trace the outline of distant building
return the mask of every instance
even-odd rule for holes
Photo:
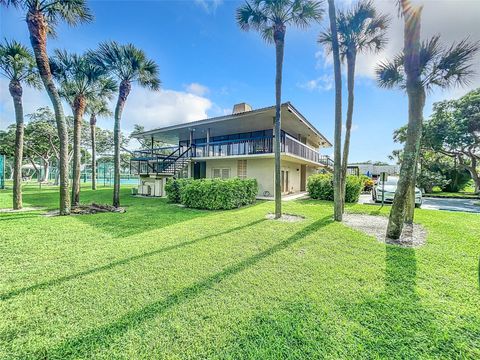
[[[364,163],[362,164],[349,164],[349,168],[357,167],[360,175],[365,175],[375,179],[383,172],[387,173],[389,175],[398,175],[400,170],[400,165],[375,165],[371,163]]]

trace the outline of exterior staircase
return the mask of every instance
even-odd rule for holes
[[[191,160],[191,156],[192,148],[190,147],[183,149],[179,147],[169,154],[168,155],[158,154],[151,156],[136,156],[131,159],[130,164],[130,173],[134,175],[148,175],[152,174],[165,175],[170,175],[178,177],[185,177]]]

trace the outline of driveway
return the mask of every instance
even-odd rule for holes
[[[422,209],[440,210],[453,211],[459,211],[476,213],[480,213],[480,206],[474,204],[480,202],[480,199],[461,199],[439,198],[432,198],[424,197],[423,200]],[[374,204],[371,198],[371,194],[362,194],[359,199],[359,203],[368,204]]]

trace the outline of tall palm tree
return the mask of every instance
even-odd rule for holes
[[[22,178],[21,169],[23,161],[24,123],[22,96],[23,92],[22,83],[37,88],[41,88],[41,83],[32,52],[21,44],[15,41],[10,42],[6,40],[0,46],[0,74],[9,79],[9,90],[13,100],[16,122],[13,179],[13,209],[22,209],[22,199],[21,182]]]
[[[341,156],[341,139],[342,117],[342,92],[341,69],[340,53],[338,35],[335,5],[334,0],[328,0],[328,6],[331,41],[331,49],[333,58],[335,87],[335,115],[334,138],[334,221],[342,221],[343,211],[342,199],[343,199],[342,191]]]
[[[73,26],[83,22],[87,22],[93,19],[85,0],[0,0],[0,3],[5,6],[14,6],[23,9],[26,13],[25,17],[29,31],[31,44],[33,49],[37,66],[44,86],[52,103],[54,110],[60,142],[59,166],[60,176],[60,215],[68,215],[70,212],[70,204],[68,190],[68,130],[60,97],[53,80],[49,65],[49,60],[47,52],[47,35],[54,36],[56,27],[60,21],[64,21],[68,24]]]
[[[96,178],[97,174],[96,153],[96,130],[97,116],[102,117],[112,116],[113,114],[110,109],[106,100],[106,99],[97,98],[97,99],[93,101],[88,101],[86,109],[86,113],[90,114],[90,130],[91,152],[92,186],[92,190],[96,190]]]
[[[158,66],[153,60],[148,59],[144,51],[137,48],[132,44],[122,45],[114,41],[100,44],[99,49],[91,52],[90,55],[92,61],[106,69],[119,83],[119,92],[114,114],[115,119],[114,126],[114,184],[113,205],[116,207],[120,206],[120,157],[121,135],[120,123],[123,110],[127,99],[132,87],[132,83],[137,83],[141,86],[155,91],[159,90],[160,86],[159,71]]]
[[[340,56],[343,61],[346,59],[347,65],[347,82],[348,98],[346,120],[346,128],[342,159],[341,183],[342,193],[342,211],[344,210],[345,196],[345,189],[350,143],[354,104],[354,89],[356,58],[359,53],[370,52],[378,52],[383,50],[387,41],[386,36],[386,31],[388,26],[389,20],[388,16],[378,13],[375,8],[371,0],[362,0],[355,5],[350,11],[339,11],[337,14],[337,26]],[[319,43],[324,44],[328,52],[332,51],[332,31],[324,31],[319,38]]]
[[[107,72],[104,68],[90,62],[88,57],[75,54],[70,54],[65,51],[56,50],[55,55],[51,60],[50,65],[53,76],[58,82],[60,86],[60,95],[67,100],[71,107],[74,116],[73,137],[73,171],[72,194],[72,206],[78,206],[80,201],[81,151],[81,139],[83,118],[88,102],[104,98],[110,99],[117,89],[115,81],[107,76]]]
[[[400,177],[389,219],[387,231],[387,238],[398,239],[401,234],[404,222],[413,222],[414,190],[423,119],[423,110],[425,103],[426,93],[437,87],[444,89],[468,83],[474,71],[472,66],[479,48],[479,43],[472,43],[465,39],[448,47],[441,44],[439,36],[435,36],[425,42],[420,42],[419,35],[420,11],[405,12],[407,24],[405,34],[407,41],[403,52],[396,56],[393,60],[381,63],[376,70],[378,83],[381,87],[390,88],[395,87],[406,90],[409,100],[409,117],[405,145],[403,152],[400,173]]]
[[[236,20],[239,27],[243,30],[247,31],[251,29],[259,32],[264,40],[270,43],[274,43],[276,52],[276,67],[275,90],[276,107],[274,135],[275,139],[274,147],[275,157],[275,218],[281,218],[281,197],[280,170],[281,166],[280,157],[281,115],[281,101],[282,73],[284,52],[285,38],[287,26],[292,25],[301,28],[306,28],[313,22],[319,22],[323,16],[323,11],[319,2],[311,0],[249,0],[237,9],[236,16]]]

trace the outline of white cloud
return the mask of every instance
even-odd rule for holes
[[[202,8],[208,13],[215,13],[216,10],[218,6],[220,6],[223,2],[223,0],[194,0],[195,4],[196,4]]]
[[[161,90],[157,92],[140,88],[134,88],[128,98],[122,117],[122,129],[131,129],[134,124],[142,124],[147,130],[154,128],[189,122],[206,118],[208,110],[212,107],[212,102],[207,98],[193,94],[180,91],[170,90]]]
[[[421,29],[421,38],[424,40],[430,38],[434,35],[440,34],[442,43],[448,46],[453,42],[457,42],[467,37],[472,41],[480,41],[480,35],[478,31],[478,26],[480,10],[480,1],[460,0],[455,1],[414,1],[414,5],[423,5]],[[390,1],[375,0],[378,11],[391,15],[391,22],[388,34],[389,40],[385,50],[378,54],[360,54],[357,58],[357,66],[356,70],[358,75],[364,76],[372,78],[375,76],[374,69],[379,62],[387,59],[391,59],[403,49],[403,20],[396,16],[396,8],[394,2]],[[476,61],[475,67],[477,74],[468,88],[470,89],[480,86],[480,62]],[[456,93],[461,95],[468,90],[458,91],[457,89]]]
[[[317,90],[322,91],[328,91],[332,89],[333,87],[333,77],[330,75],[323,75],[319,77],[318,78],[306,81],[307,82],[297,84],[298,87],[311,91]]]
[[[414,5],[423,5],[421,29],[421,36],[423,40],[431,38],[433,35],[440,34],[442,43],[448,46],[453,43],[468,37],[472,41],[480,41],[480,34],[478,27],[480,8],[480,1],[464,0],[444,1],[413,0]],[[397,9],[394,1],[374,0],[375,5],[379,12],[390,15],[391,20],[389,29],[387,34],[388,42],[384,50],[377,54],[367,53],[357,55],[356,70],[357,76],[373,79],[375,75],[375,68],[382,61],[391,59],[403,49],[403,20],[397,16]],[[448,95],[454,97],[461,96],[469,90],[480,86],[480,61],[476,61],[474,65],[477,74],[472,80],[470,85],[465,88],[459,88],[448,91]],[[331,56],[326,54],[321,48],[315,55],[317,62],[316,69],[330,68],[332,64]],[[352,0],[346,0],[341,3],[341,8],[349,8],[352,4]],[[344,74],[346,66],[341,66]],[[447,94],[443,93],[441,97],[445,98]]]
[[[194,82],[185,86],[186,91],[195,95],[202,96],[203,96],[209,93],[209,88],[203,85]]]

